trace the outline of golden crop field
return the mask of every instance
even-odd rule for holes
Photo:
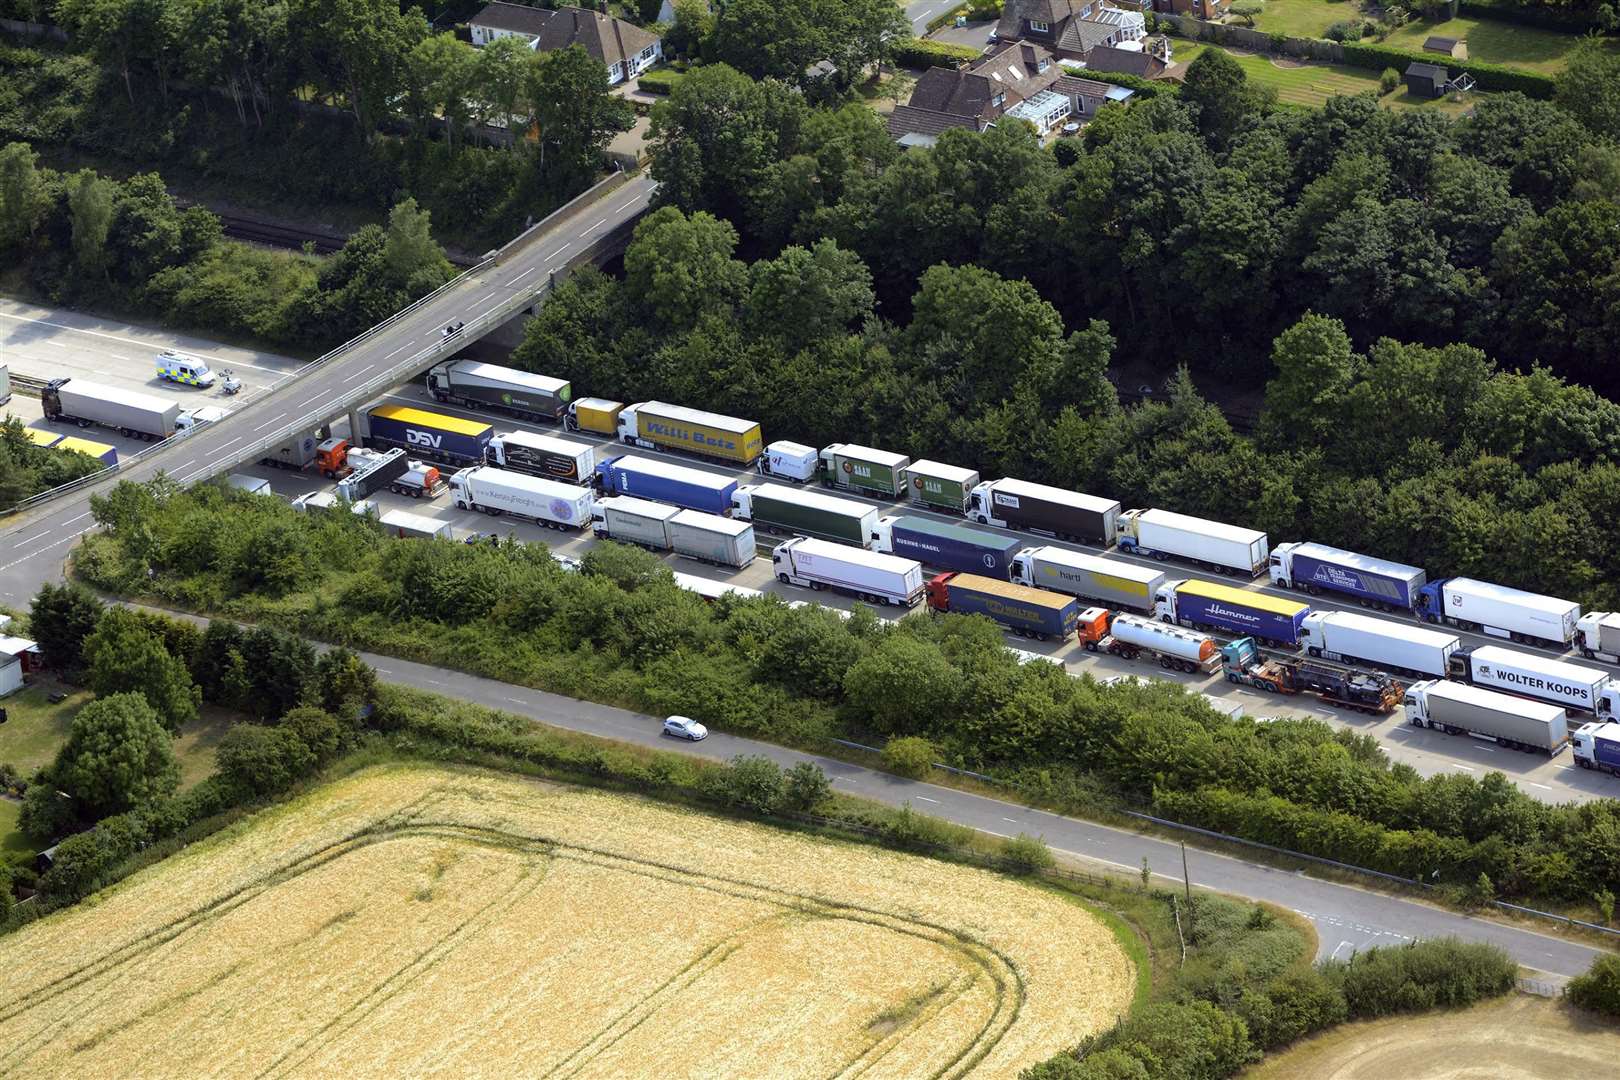
[[[0,940],[0,1074],[37,1076],[390,1076],[432,1074],[499,1077],[1003,1077],[1112,1022],[1132,997],[1134,971],[1108,929],[1081,907],[1053,893],[978,870],[741,823],[633,798],[471,771],[399,766],[364,771],[191,847],[84,904]]]

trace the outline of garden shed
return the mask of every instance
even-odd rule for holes
[[[1448,82],[1448,72],[1444,66],[1418,62],[1414,62],[1406,69],[1404,80],[1409,92],[1415,96],[1429,98],[1440,98],[1445,94]]]

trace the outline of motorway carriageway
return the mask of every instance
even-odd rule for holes
[[[1551,758],[1511,751],[1488,742],[1412,727],[1404,723],[1399,709],[1389,717],[1371,717],[1325,707],[1312,695],[1270,695],[1226,683],[1224,678],[1166,672],[1153,665],[1085,652],[1075,641],[1037,642],[1008,635],[1007,642],[1022,650],[1043,655],[1101,677],[1126,674],[1171,679],[1224,703],[1239,704],[1250,716],[1296,716],[1320,719],[1342,729],[1374,735],[1393,760],[1412,766],[1424,776],[1456,771],[1480,776],[1491,770],[1503,771],[1535,799],[1552,803],[1620,796],[1620,783],[1602,773],[1576,768],[1568,751]],[[657,457],[744,480],[760,480],[755,473],[683,455],[649,451],[590,434],[435,403],[420,382],[400,387],[380,400],[414,405],[444,413],[492,422],[498,430],[531,430],[590,443],[605,455],[616,450]],[[429,503],[381,492],[372,498],[384,509],[402,509],[439,518],[467,531],[511,533],[521,539],[542,541],[561,553],[579,555],[595,542],[589,534],[561,533],[507,517],[495,518],[455,509],[447,494]],[[779,584],[771,575],[768,549],[785,538],[761,534],[762,557],[748,568],[735,572],[668,556],[670,565],[681,572],[836,607],[850,607],[854,601],[837,593],[816,593]],[[331,485],[317,476],[260,467],[245,467],[241,470],[270,480],[277,493],[289,497]],[[942,520],[963,520],[935,512],[839,492],[873,505]],[[1001,529],[1029,540],[1077,550],[1098,550]],[[1109,557],[1163,567],[1175,567],[1108,551]],[[894,619],[908,613],[905,609],[881,608],[879,615]],[[1302,600],[1302,595],[1265,587],[1263,591]],[[1238,579],[1223,578],[1227,583],[1242,586]]]

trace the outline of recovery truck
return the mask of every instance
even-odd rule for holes
[[[1294,694],[1304,692],[1314,693],[1328,704],[1371,715],[1388,715],[1402,700],[1404,687],[1385,674],[1340,667],[1316,660],[1271,658],[1263,656],[1254,638],[1244,637],[1222,645],[1219,650],[1226,681],[1271,693]]]

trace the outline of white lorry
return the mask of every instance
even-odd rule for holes
[[[1581,616],[1577,623],[1575,643],[1584,658],[1601,660],[1608,663],[1620,663],[1620,612],[1590,612]]]
[[[1265,571],[1268,565],[1269,539],[1265,532],[1157,509],[1134,509],[1121,514],[1119,522],[1119,546],[1121,551],[1149,556],[1161,560],[1176,558],[1222,572],[1251,578]]]
[[[1538,702],[1473,686],[1442,680],[1417,682],[1407,688],[1403,702],[1407,721],[1412,725],[1442,730],[1450,734],[1466,734],[1490,739],[1504,746],[1529,752],[1557,753],[1570,740],[1564,710],[1553,704]]]
[[[1583,712],[1603,717],[1616,715],[1620,710],[1620,688],[1608,674],[1602,671],[1498,646],[1480,646],[1459,648],[1452,658],[1452,675],[1471,684],[1557,704],[1573,712]]]
[[[453,540],[453,531],[449,522],[400,510],[392,510],[384,513],[379,520],[381,526],[389,533],[400,538],[440,539]]]
[[[762,475],[797,483],[805,483],[817,477],[820,465],[820,455],[816,448],[790,441],[777,441],[767,445],[756,465],[757,471]]]
[[[1454,634],[1346,611],[1313,611],[1305,616],[1299,631],[1299,644],[1312,656],[1354,665],[1366,664],[1413,676],[1444,678],[1449,671],[1451,658],[1461,644]]]
[[[547,528],[563,530],[585,528],[591,521],[595,496],[592,489],[486,466],[464,468],[451,477],[450,484],[457,507],[493,515],[510,514],[528,518]]]
[[[371,499],[363,499],[353,502],[346,502],[334,489],[306,493],[291,500],[292,508],[301,512],[308,512],[314,510],[331,510],[347,504],[353,514],[360,516],[378,517],[379,511],[377,506]]]
[[[777,546],[772,552],[774,573],[781,583],[818,590],[831,588],[851,594],[869,602],[911,607],[923,596],[924,584],[921,564],[916,561],[807,537],[796,537]]]
[[[593,533],[599,539],[605,539],[638,545],[653,550],[669,550],[672,546],[669,527],[670,522],[680,511],[678,507],[629,496],[614,496],[597,500],[592,509]]]
[[[1574,637],[1581,611],[1578,603],[1467,578],[1449,578],[1427,584],[1420,589],[1414,611],[1423,619],[1518,642],[1545,642],[1561,649],[1569,646]]]
[[[510,431],[496,434],[488,443],[485,450],[487,463],[509,470],[576,484],[589,482],[595,470],[595,448],[589,444],[549,435],[526,431]]]

